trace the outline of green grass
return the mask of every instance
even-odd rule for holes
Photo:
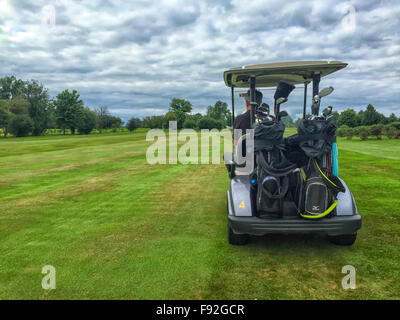
[[[131,134],[117,134],[82,136],[58,136],[0,140],[0,299],[204,299],[399,299],[400,191],[399,140],[369,141],[339,139],[340,159],[340,173],[352,190],[363,218],[363,226],[354,247],[336,247],[320,237],[279,235],[256,238],[246,247],[233,247],[226,243],[226,191],[228,180],[224,165],[148,165],[144,157],[149,143],[145,141],[145,132]],[[57,273],[57,289],[49,291],[41,289],[41,270],[44,265],[54,265]],[[344,291],[341,287],[342,267],[349,264],[357,269],[357,289]]]

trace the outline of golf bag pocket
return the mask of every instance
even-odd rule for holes
[[[329,201],[330,195],[327,187],[323,181],[321,177],[312,177],[306,181],[305,185],[304,212],[308,215],[317,216],[323,214],[327,209],[329,205]]]
[[[336,199],[337,192],[333,191],[331,187],[327,185],[326,177],[319,171],[315,160],[311,160],[307,177],[302,171],[302,180],[303,180],[298,199],[298,207],[300,216],[304,218],[315,219],[321,218],[329,215],[335,208],[338,202]]]
[[[266,175],[260,177],[258,182],[257,197],[257,212],[264,214],[280,214],[282,210],[282,201],[288,190],[288,181],[287,177],[278,177],[270,175]]]

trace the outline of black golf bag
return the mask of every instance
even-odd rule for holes
[[[303,152],[303,156],[297,161],[300,171],[297,178],[298,182],[295,198],[300,216],[305,218],[316,219],[331,215],[337,204],[337,196],[338,192],[344,192],[344,187],[341,182],[332,172],[332,143],[336,141],[335,133],[337,128],[334,123],[326,120],[318,119],[314,120],[304,120],[300,122],[298,129],[298,134],[291,136],[285,140],[288,149],[299,149]]]
[[[287,194],[290,186],[290,175],[297,166],[289,162],[283,154],[285,147],[283,135],[286,126],[281,122],[277,122],[266,120],[256,125],[254,133],[254,147],[256,166],[254,171],[250,176],[252,185],[255,190],[257,213],[259,216],[269,214],[282,215],[283,201]]]

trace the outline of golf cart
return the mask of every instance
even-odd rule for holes
[[[346,67],[346,63],[334,61],[304,61],[300,62],[273,63],[248,66],[230,69],[224,72],[224,80],[226,85],[231,88],[233,121],[235,119],[234,106],[234,88],[245,88],[250,90],[250,120],[252,131],[236,140],[234,153],[224,153],[224,159],[230,179],[230,186],[227,192],[228,226],[228,238],[230,245],[246,245],[250,235],[262,235],[274,233],[286,234],[311,233],[326,235],[331,242],[341,245],[351,245],[356,241],[357,230],[361,228],[361,217],[358,213],[355,201],[351,192],[343,180],[338,177],[337,150],[335,133],[336,127],[332,120],[332,108],[328,107],[319,115],[321,98],[333,92],[333,88],[329,87],[319,91],[319,84],[321,78]],[[297,134],[284,138],[285,126],[280,118],[288,114],[279,107],[287,101],[291,91],[299,84],[304,86],[303,118],[299,124]],[[266,104],[258,105],[255,98],[256,87],[261,88],[276,87],[274,98],[274,114],[270,114]],[[312,82],[312,96],[311,117],[306,117],[307,88]]]

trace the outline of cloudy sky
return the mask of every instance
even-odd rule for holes
[[[347,68],[323,79],[320,86],[335,86],[335,91],[322,104],[332,104],[337,111],[350,107],[358,110],[370,103],[387,115],[394,111],[400,117],[400,0],[330,0],[320,1],[274,0],[230,1],[216,0],[204,1],[158,0],[154,1],[80,0],[0,0],[0,77],[11,74],[23,79],[38,79],[48,88],[52,97],[65,88],[78,90],[87,106],[93,107],[107,105],[112,113],[126,119],[132,116],[143,116],[166,113],[171,98],[178,97],[192,101],[194,112],[204,112],[207,106],[220,99],[229,102],[230,91],[224,84],[221,73],[228,68],[259,63],[299,60],[337,60],[350,63]],[[291,100],[285,106],[293,117],[302,113],[302,88],[292,93]],[[264,101],[272,103],[272,91],[265,91]]]

